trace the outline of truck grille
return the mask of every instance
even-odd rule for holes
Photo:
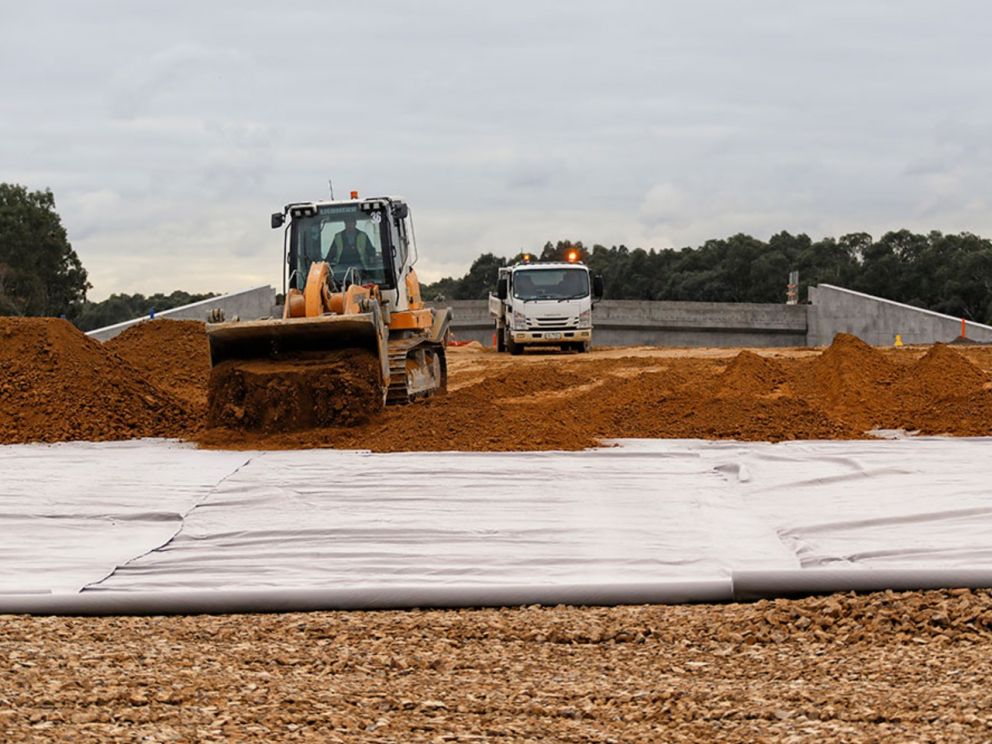
[[[530,319],[528,325],[531,328],[553,330],[558,329],[573,328],[578,325],[578,317],[569,318],[568,316],[551,316],[542,318]]]

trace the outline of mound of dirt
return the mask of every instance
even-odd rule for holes
[[[744,350],[735,357],[718,378],[719,388],[716,392],[717,397],[739,397],[771,395],[788,379],[785,371],[775,360],[760,356],[752,351]]]
[[[211,372],[202,323],[159,320],[140,324],[102,347],[61,320],[0,319],[0,442],[121,439],[150,436],[179,436],[213,447],[261,448],[332,447],[381,451],[444,450],[478,451],[575,450],[596,446],[601,440],[626,437],[729,438],[741,440],[838,439],[860,437],[873,428],[901,428],[935,434],[992,435],[992,383],[986,369],[992,369],[992,349],[936,345],[915,362],[915,350],[879,350],[843,333],[820,355],[782,354],[775,358],[744,350],[728,361],[725,354],[655,351],[650,353],[526,356],[467,354],[449,358],[451,391],[426,402],[382,409],[377,362],[368,355],[278,362],[226,363]],[[211,430],[204,432],[208,387],[212,391]]]
[[[368,351],[341,350],[327,354],[270,360],[224,362],[211,370],[208,417],[209,426],[251,431],[263,434],[331,426],[348,427],[366,423],[383,409],[381,374],[376,356]]]
[[[894,425],[900,428],[919,430],[922,434],[941,434],[950,433],[959,435],[984,436],[992,433],[992,382],[986,373],[960,353],[943,344],[936,344],[906,372],[893,391],[898,399],[898,419]]]
[[[659,373],[646,374],[617,385],[611,385],[600,395],[604,413],[613,411],[600,433],[607,438],[687,438],[732,439],[744,441],[779,441],[797,439],[847,439],[859,436],[859,430],[836,421],[806,401],[791,395],[787,382],[789,375],[778,362],[747,351],[736,356],[725,369],[715,374],[698,361],[691,367]]]
[[[505,398],[518,398],[550,391],[564,391],[573,389],[589,382],[589,377],[584,372],[551,364],[530,364],[523,368],[511,367],[493,370],[480,381],[460,389],[463,395],[484,399]]]
[[[909,395],[925,399],[937,399],[969,395],[984,388],[989,381],[989,377],[978,367],[962,355],[945,344],[936,344],[904,374],[894,390],[897,395]]]
[[[152,384],[142,372],[65,321],[61,319],[0,317],[0,443],[49,442],[76,440],[100,441],[158,436],[171,437],[189,436],[198,430],[199,419],[183,402]]]
[[[105,346],[144,373],[155,385],[204,410],[207,402],[207,389],[210,372],[209,350],[205,330],[205,325],[202,321],[157,319],[138,323],[106,342]]]
[[[830,346],[807,366],[793,375],[792,385],[801,397],[808,400],[835,420],[842,419],[864,432],[877,425],[890,414],[892,407],[891,388],[898,377],[899,367],[879,350],[850,334],[838,333]]]

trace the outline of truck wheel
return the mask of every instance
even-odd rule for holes
[[[589,352],[591,344],[588,340],[583,342],[578,342],[576,345],[576,350],[580,353],[585,353]]]
[[[506,335],[502,329],[497,328],[496,334],[496,351],[499,353],[503,353],[507,351],[506,342]]]
[[[517,343],[510,339],[507,339],[506,344],[507,349],[511,355],[520,355],[523,351],[523,346]]]

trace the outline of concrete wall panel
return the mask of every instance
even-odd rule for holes
[[[927,344],[952,341],[961,334],[961,319],[831,285],[823,284],[809,289],[811,303],[808,307],[808,345],[813,346],[828,345],[836,334],[843,332],[854,334],[869,344],[882,346],[894,344],[897,334],[905,344]],[[992,343],[992,327],[968,321],[966,325],[967,336],[978,342]]]
[[[594,346],[648,345],[689,347],[712,346],[722,347],[743,346],[767,347],[804,346],[806,341],[806,307],[797,305],[771,304],[637,301],[607,300],[598,302],[594,310]],[[451,306],[453,313],[452,329],[457,339],[478,341],[487,346],[492,346],[494,322],[489,315],[486,300],[438,302],[435,306]]]
[[[253,320],[272,315],[275,304],[275,289],[267,284],[266,285],[228,294],[156,313],[154,317],[178,320],[197,320],[206,321],[211,311],[217,308],[224,310],[225,318],[229,320],[237,317],[244,320]],[[99,341],[107,341],[130,327],[147,319],[144,315],[138,318],[91,331],[86,334]]]

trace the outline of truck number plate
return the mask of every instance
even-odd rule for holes
[[[561,332],[548,332],[544,334],[546,338],[552,340],[559,340],[563,337]]]

